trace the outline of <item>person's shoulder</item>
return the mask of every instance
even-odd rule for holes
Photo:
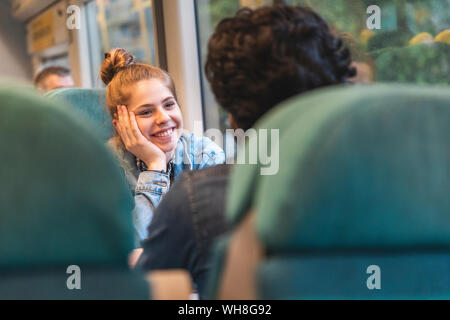
[[[133,155],[125,149],[123,143],[120,138],[117,136],[113,137],[106,142],[106,145],[112,152],[117,158],[118,162],[125,172],[128,181],[130,185],[135,185],[135,181],[137,178],[137,169],[135,159]]]
[[[188,150],[193,153],[194,158],[206,158],[211,161],[217,164],[225,163],[225,155],[222,149],[214,142],[210,138],[203,136],[199,137],[192,133],[187,132],[183,132],[180,139],[182,141],[188,145]]]
[[[200,170],[189,171],[185,171],[180,175],[180,179],[184,181],[188,180],[197,182],[201,183],[204,181],[212,179],[224,178],[225,179],[229,177],[231,170],[231,166],[226,164],[220,164],[214,166],[206,167]]]
[[[171,189],[161,203],[166,203],[164,204],[173,210],[172,216],[176,216],[177,222],[187,219],[192,219],[192,215],[201,211],[203,216],[215,216],[217,212],[222,212],[221,210],[224,206],[225,196],[231,170],[231,166],[226,164],[220,164],[213,166],[207,167],[197,170],[189,170],[183,171],[173,185]],[[204,197],[210,199],[210,201],[203,201]],[[185,217],[181,218],[181,215],[188,215],[190,218]],[[194,223],[193,220],[188,223]],[[157,212],[160,208],[160,207],[157,208]]]
[[[123,144],[118,136],[117,136],[110,138],[106,143],[106,145],[112,152],[118,156],[123,156],[124,152],[124,149]]]
[[[126,150],[124,145],[120,138],[117,136],[110,138],[106,143],[107,147],[109,147],[109,148],[117,158],[121,164],[125,163],[129,164],[129,163],[133,162],[133,160],[131,154]]]

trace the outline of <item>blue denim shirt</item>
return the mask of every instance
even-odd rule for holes
[[[133,213],[133,220],[137,238],[140,242],[148,237],[147,229],[153,217],[153,213],[155,209],[159,204],[162,198],[170,188],[170,177],[168,173],[162,173],[154,171],[140,171],[137,166],[136,161],[136,157],[125,149],[119,137],[114,137],[108,141],[108,145],[116,155],[120,164],[124,170],[127,181],[134,196],[135,206]],[[183,170],[196,170],[215,165],[225,163],[225,155],[222,149],[207,137],[198,138],[192,133],[183,132],[178,142],[173,159],[173,176],[175,181]]]

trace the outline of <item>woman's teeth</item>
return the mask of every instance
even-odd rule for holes
[[[168,130],[163,132],[155,135],[157,137],[164,137],[169,136],[171,135],[173,130],[171,129]]]

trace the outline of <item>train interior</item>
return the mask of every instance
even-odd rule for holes
[[[241,299],[450,299],[450,0],[6,0],[0,2],[0,299],[151,299],[156,300]],[[229,43],[235,50],[211,62],[218,55],[213,44],[226,50],[225,40],[234,33],[217,27],[245,7],[254,11],[280,6],[310,8],[330,26],[326,37],[334,37],[347,48],[352,58],[347,67],[356,72],[346,77],[342,84],[279,99],[292,81],[282,62],[272,70],[271,54],[278,50],[276,40],[255,73],[235,72],[236,65],[256,66],[257,60],[244,55],[232,66],[223,61],[250,49],[238,46],[252,37],[246,34]],[[123,48],[139,62],[170,75],[177,90],[171,97],[180,108],[177,116],[170,105],[152,113],[165,112],[173,128],[146,135],[132,146],[120,107],[109,113],[113,81],[106,84],[101,72],[107,60],[116,57],[115,48]],[[175,148],[153,150],[151,162],[137,151],[136,143],[166,143],[174,130],[181,129]],[[44,83],[36,76],[52,66],[68,72]],[[261,79],[279,71],[284,81],[260,91]],[[127,125],[150,123],[152,115],[126,114]],[[249,129],[240,142],[251,140],[254,126],[256,143],[241,147],[235,135],[238,128]],[[272,99],[276,106],[253,122],[255,109]],[[115,138],[124,147],[119,161],[108,147]],[[195,153],[196,141],[190,134],[205,138],[201,155]],[[280,33],[289,37],[291,30],[304,23],[301,17]],[[149,216],[141,229],[136,227],[144,217],[132,215],[140,209]],[[309,56],[308,40],[293,47]],[[155,155],[168,161],[157,171]],[[222,171],[207,171],[218,163],[228,167]],[[309,60],[305,58],[300,63],[314,63],[319,53]],[[251,24],[238,32],[255,32]],[[224,33],[216,43],[211,40],[219,31]],[[179,168],[175,162],[178,153],[184,162]],[[260,37],[249,42],[258,50]],[[256,102],[248,102],[253,92],[258,92]],[[233,101],[242,101],[238,109],[231,107]],[[305,82],[313,83],[319,71]],[[126,168],[131,163],[135,171],[129,173]],[[152,184],[142,182],[152,176]],[[340,48],[339,59],[346,59]]]

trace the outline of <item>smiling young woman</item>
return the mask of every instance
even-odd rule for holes
[[[107,86],[107,103],[117,135],[108,142],[124,170],[130,188],[135,198],[135,207],[133,215],[137,238],[140,242],[147,237],[147,229],[152,219],[154,210],[173,182],[183,170],[196,170],[226,162],[224,152],[214,143],[206,137],[197,138],[192,134],[184,132],[181,110],[178,104],[174,83],[166,72],[158,68],[145,64],[135,62],[135,57],[123,49],[114,49],[106,54],[101,68],[100,75],[103,81]]]

